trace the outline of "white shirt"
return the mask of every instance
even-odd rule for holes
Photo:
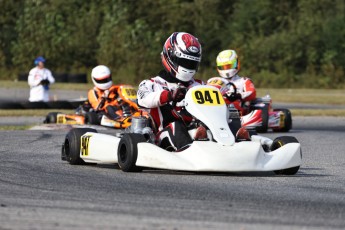
[[[45,68],[41,69],[37,67],[34,68],[29,71],[28,82],[28,83],[30,87],[30,94],[29,101],[32,102],[42,101],[46,102],[49,101],[49,90],[39,83],[43,80],[48,80],[51,84],[55,82],[55,80],[53,76],[52,75],[51,71]]]

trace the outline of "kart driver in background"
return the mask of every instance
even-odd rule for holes
[[[158,76],[145,80],[140,83],[137,95],[139,105],[149,109],[149,112],[157,128],[157,140],[159,146],[169,151],[180,151],[186,148],[192,143],[192,139],[189,134],[185,124],[191,121],[192,117],[183,108],[175,105],[184,99],[186,91],[190,88],[204,83],[193,78],[198,69],[202,54],[201,45],[196,37],[188,33],[182,32],[175,32],[166,40],[161,54],[161,58],[164,69],[159,72]],[[203,126],[199,126],[196,133],[196,137],[201,138],[207,138],[206,130]]]
[[[103,65],[99,65],[92,69],[91,77],[95,88],[89,90],[88,95],[88,101],[94,111],[102,111],[111,119],[115,120],[124,116],[130,116],[131,114],[130,108],[128,104],[123,102],[119,98],[118,91],[118,87],[112,83],[111,72],[108,67]]]
[[[256,99],[256,91],[252,80],[246,77],[239,77],[238,73],[240,69],[240,62],[236,52],[233,50],[224,50],[219,53],[216,60],[218,73],[219,73],[220,77],[215,77],[208,80],[207,84],[215,86],[219,88],[224,97],[226,103],[229,104],[233,103],[236,108],[244,115],[248,113],[248,106],[250,105],[250,101]],[[231,91],[232,86],[228,83],[233,83],[237,89],[237,93],[235,94]]]

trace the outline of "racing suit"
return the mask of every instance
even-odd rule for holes
[[[230,104],[233,103],[236,109],[237,109],[244,115],[248,112],[245,106],[249,106],[249,102],[256,99],[256,90],[253,83],[251,79],[246,77],[241,77],[237,74],[230,79],[228,79],[220,77],[215,77],[208,80],[208,84],[212,85],[221,86],[219,87],[224,97],[226,104]],[[230,90],[231,86],[229,82],[233,83],[236,87],[238,96],[237,94],[232,102],[231,100],[230,102],[227,92]]]
[[[187,89],[204,83],[202,81],[194,79],[188,82],[180,82],[164,70],[159,73],[159,75],[148,80],[145,80],[140,83],[137,94],[139,106],[147,108],[157,128],[157,141],[159,146],[168,150],[180,150],[192,143],[192,140],[188,133],[185,123],[191,122],[192,118],[188,113],[188,112],[181,107],[177,106],[173,107],[170,99],[169,101],[169,94],[178,88],[179,84],[183,84]],[[175,114],[177,110],[179,114]],[[180,120],[182,116],[183,121]]]
[[[29,101],[32,102],[36,102],[41,101],[48,102],[49,100],[49,84],[51,84],[55,82],[55,80],[50,70],[45,68],[41,69],[41,68],[36,67],[32,69],[31,69],[29,73],[28,79],[28,83],[30,87],[30,94]]]
[[[107,90],[102,90],[96,87],[95,87],[88,92],[88,100],[93,110],[98,111],[103,111],[109,118],[113,119],[117,119],[121,117],[121,116],[125,116],[130,115],[131,112],[128,104],[119,102],[118,97],[119,97],[118,92],[118,86],[114,85]]]

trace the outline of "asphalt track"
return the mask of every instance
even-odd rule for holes
[[[294,128],[288,135],[296,136],[302,145],[304,162],[299,172],[294,176],[277,176],[272,173],[259,173],[201,174],[155,170],[144,171],[140,173],[124,173],[113,165],[73,166],[60,160],[60,149],[66,130],[0,131],[0,229],[345,229],[345,118],[312,118],[294,117]],[[265,135],[272,138],[285,134],[269,133]]]

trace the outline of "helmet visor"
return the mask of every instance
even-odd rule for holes
[[[199,65],[199,62],[198,61],[182,58],[177,58],[177,64],[182,67],[188,69],[193,70],[197,70]]]
[[[237,69],[238,63],[236,60],[234,63],[225,64],[225,65],[218,66],[216,67],[220,70],[222,70]]]
[[[95,82],[99,84],[102,84],[107,83],[111,81],[111,77],[110,76],[107,78],[101,79],[99,80],[94,78]]]

